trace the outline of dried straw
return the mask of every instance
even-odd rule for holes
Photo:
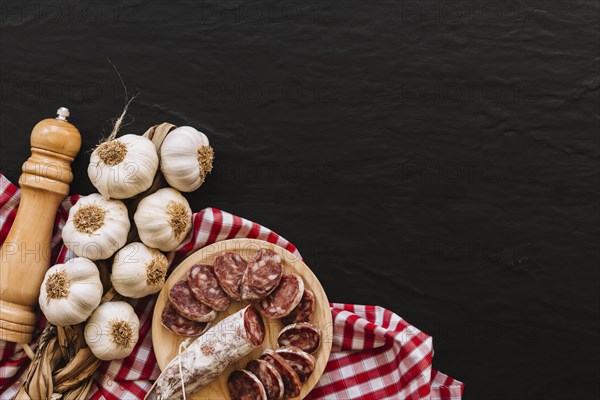
[[[84,400],[91,386],[93,374],[100,364],[100,360],[94,357],[83,339],[83,324],[73,326],[59,327],[50,324],[42,333],[38,341],[38,347],[28,371],[25,383],[17,394],[16,399],[31,400],[60,398],[70,400]]]

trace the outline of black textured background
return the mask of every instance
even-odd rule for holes
[[[28,133],[38,120],[52,116],[57,106],[67,106],[83,136],[83,148],[74,165],[76,174],[71,192],[85,194],[94,191],[85,173],[90,149],[111,129],[111,119],[121,111],[123,94],[107,56],[117,65],[130,89],[140,90],[123,133],[139,133],[159,122],[192,125],[207,134],[216,150],[215,171],[201,189],[189,197],[195,211],[211,205],[265,224],[296,244],[325,287],[332,301],[376,304],[390,308],[435,338],[435,367],[466,383],[466,399],[598,399],[598,217],[599,7],[596,1],[399,1],[157,2],[6,1],[1,2],[0,67],[1,80],[0,171],[14,182],[29,151]]]

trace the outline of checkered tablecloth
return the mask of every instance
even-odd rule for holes
[[[331,310],[334,322],[333,344],[332,353],[324,373],[315,388],[309,395],[308,399],[366,399],[457,400],[462,398],[463,383],[432,369],[433,350],[431,337],[408,323],[393,312],[377,306],[371,306],[331,303]],[[88,399],[142,399],[160,372],[152,350],[151,331],[152,311],[156,295],[139,300],[130,301],[139,316],[141,324],[140,339],[132,354],[124,360],[102,363],[95,375],[93,387],[89,394]],[[194,228],[189,238],[174,255],[176,262],[192,252],[210,243],[231,238],[256,238],[277,244],[300,257],[298,250],[289,242],[269,229],[248,220],[214,208],[207,208],[194,215]],[[20,345],[0,341],[0,399],[12,399],[22,384],[29,361]],[[0,244],[4,241],[14,220],[20,197],[19,189],[0,174]],[[53,238],[53,261],[61,263],[75,256],[62,243],[60,234],[70,208],[80,197],[72,196],[65,199],[57,213]]]

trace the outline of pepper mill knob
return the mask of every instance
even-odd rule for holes
[[[70,115],[70,112],[68,108],[64,107],[60,107],[57,111],[57,115],[56,119],[67,121],[67,119]]]
[[[73,176],[70,165],[81,147],[81,137],[78,129],[66,120],[70,114],[68,108],[62,107],[57,110],[57,118],[43,119],[33,129],[30,137],[32,154],[23,165],[19,182],[21,189],[21,198],[16,217],[9,233],[0,250],[0,340],[15,342],[31,342],[37,323],[36,309],[41,283],[50,264],[52,231],[57,210],[61,202],[68,193]]]

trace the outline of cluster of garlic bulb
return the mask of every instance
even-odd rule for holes
[[[81,198],[71,209],[62,233],[64,243],[77,257],[49,269],[42,284],[39,299],[40,306],[48,321],[59,326],[79,324],[87,320],[85,328],[85,339],[93,354],[101,360],[121,359],[129,355],[138,341],[139,331],[139,320],[133,308],[125,301],[112,301],[101,304],[103,289],[98,268],[93,260],[105,260],[114,256],[112,263],[111,283],[115,291],[128,298],[141,298],[160,291],[164,285],[169,265],[168,259],[162,252],[174,251],[189,234],[192,226],[192,211],[188,202],[180,192],[191,192],[200,187],[212,169],[214,153],[206,136],[192,127],[184,126],[169,132],[160,148],[160,157],[154,143],[146,137],[135,135],[126,135],[107,141],[94,148],[87,171],[90,179],[99,192]],[[149,189],[159,168],[170,187],[158,190],[139,201],[133,217],[141,241],[126,244],[131,227],[130,216],[122,200],[131,198]]]
[[[148,138],[138,135],[128,134],[105,142],[96,147],[91,156],[87,172],[91,181],[97,189],[105,198],[120,199],[130,198],[150,188],[159,166],[159,157],[155,145]],[[160,169],[169,185],[182,192],[190,192],[199,188],[204,182],[208,174],[212,171],[214,152],[206,135],[190,126],[182,126],[171,131],[161,145],[160,154]]]
[[[121,295],[132,298],[140,298],[157,292],[163,287],[168,267],[168,261],[166,256],[156,249],[149,247],[142,243],[136,242],[132,242],[124,247],[116,253],[112,266],[111,282],[115,290]]]
[[[105,142],[96,147],[91,156],[88,168],[88,175],[92,183],[105,198],[124,199],[132,197],[150,188],[158,168],[159,161],[156,148],[150,139],[139,135],[129,134]]]
[[[95,356],[101,360],[113,360],[125,358],[131,353],[139,338],[139,319],[136,314],[134,309],[127,303],[122,301],[106,302],[101,305],[93,312],[86,325],[84,333],[86,342]]]
[[[110,257],[125,244],[130,228],[130,222],[127,209],[124,203],[118,200],[108,200],[99,194],[92,194],[83,197],[70,209],[67,221],[62,231],[63,240],[67,248],[72,251],[78,256],[94,260],[106,259]]]
[[[172,131],[166,138],[161,146],[160,155],[160,169],[170,186],[182,192],[190,192],[199,188],[204,182],[207,175],[212,171],[214,154],[213,150],[206,135],[189,126],[182,126]]]
[[[63,264],[58,264],[48,269],[42,283],[39,298],[39,306],[49,322],[58,326],[63,326],[77,324],[86,320],[99,305],[103,293],[103,289],[98,270],[93,262],[85,258],[78,257],[70,260]]]
[[[191,229],[192,223],[192,211],[188,202],[177,190],[170,188],[163,188],[141,200],[134,215],[134,220],[137,227],[139,236],[143,243],[150,247],[157,248],[163,251],[170,251],[175,250],[187,235]]]

